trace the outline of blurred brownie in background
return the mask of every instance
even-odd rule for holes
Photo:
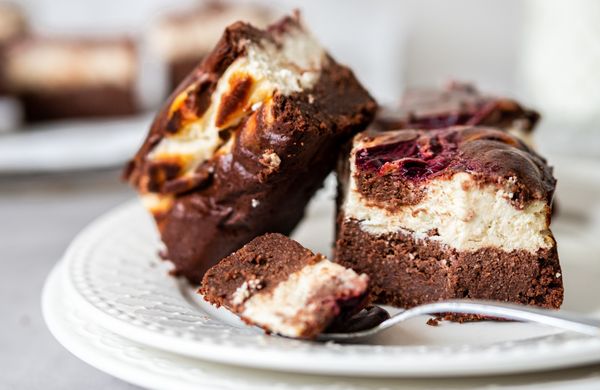
[[[235,4],[224,2],[211,1],[195,8],[168,13],[163,16],[150,31],[149,42],[152,49],[165,62],[168,69],[169,91],[174,90],[179,84],[215,46],[225,28],[232,23],[238,21],[244,21],[260,28],[264,27],[272,20],[273,14],[269,9],[257,5],[247,4]]]
[[[375,128],[380,130],[413,129],[436,129],[459,125],[495,127],[521,139],[531,147],[533,143],[532,133],[541,116],[535,111],[510,98],[497,96],[481,93],[473,84],[453,81],[440,88],[414,88],[406,91],[398,107],[388,107],[380,110],[375,121]]]
[[[8,87],[22,102],[26,121],[33,122],[58,119],[96,117],[108,117],[129,115],[139,111],[136,99],[136,80],[138,73],[138,61],[136,49],[133,41],[127,38],[53,37],[36,37],[30,36],[11,42],[6,49],[5,78]]]
[[[22,9],[17,4],[6,2],[0,2],[0,95],[3,95],[7,93],[7,89],[3,74],[4,65],[6,61],[5,49],[9,42],[23,36],[27,31],[27,24],[26,17]]]

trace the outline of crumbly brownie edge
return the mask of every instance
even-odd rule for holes
[[[372,235],[362,230],[358,221],[341,219],[341,224],[336,244],[335,261],[360,273],[365,273],[370,277],[372,297],[376,302],[403,307],[410,307],[424,303],[445,299],[458,298],[488,299],[534,305],[549,308],[559,308],[563,300],[563,290],[562,277],[556,247],[541,249],[536,253],[519,250],[507,252],[494,248],[483,248],[472,252],[458,251],[428,239],[416,240],[410,235],[400,232],[378,236]]]
[[[247,287],[250,295],[255,290],[265,294],[276,288],[278,284],[287,279],[289,275],[301,269],[307,265],[320,261],[322,257],[305,248],[297,242],[277,233],[269,233],[254,239],[237,251],[228,256],[207,271],[203,278],[199,292],[204,295],[204,299],[218,306],[224,306],[234,310],[240,307],[239,303],[234,302],[234,294],[244,283],[256,285]]]

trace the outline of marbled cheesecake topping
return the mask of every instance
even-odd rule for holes
[[[166,247],[165,257],[175,264],[176,272],[197,283],[208,268],[255,237],[267,232],[289,233],[302,217],[305,205],[332,169],[340,146],[354,134],[364,129],[374,116],[376,105],[349,69],[335,62],[301,23],[298,14],[283,19],[264,30],[239,22],[228,27],[215,49],[189,76],[172,95],[157,116],[145,142],[124,174],[140,194],[145,205],[154,216]]]
[[[429,88],[414,88],[407,91],[398,107],[389,106],[381,110],[376,119],[374,127],[380,130],[409,129],[439,129],[454,126],[485,126],[494,127],[505,131],[521,139],[531,146],[532,142],[532,132],[539,120],[540,116],[536,111],[525,107],[511,98],[495,96],[481,93],[471,84],[456,82],[452,82],[441,88],[437,89]]]

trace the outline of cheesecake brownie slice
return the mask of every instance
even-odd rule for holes
[[[302,218],[305,206],[334,166],[340,146],[368,125],[374,115],[376,104],[349,69],[335,62],[303,26],[297,15],[285,18],[263,31],[241,22],[229,26],[215,49],[173,94],[158,114],[146,140],[126,171],[126,176],[139,192],[145,205],[154,216],[166,247],[165,257],[175,263],[176,273],[198,284],[207,269],[254,238],[267,232],[289,233]]]
[[[481,126],[495,127],[507,131],[511,134],[517,136],[531,146],[532,142],[532,131],[541,116],[535,111],[524,107],[514,100],[480,93],[473,85],[464,83],[452,82],[440,89],[432,89],[420,88],[408,90],[405,94],[398,108],[385,108],[379,112],[373,127],[383,130],[392,130],[404,128],[435,129],[458,125]]]
[[[173,91],[213,48],[221,36],[224,29],[230,24],[242,20],[259,27],[265,27],[272,19],[271,12],[266,8],[251,4],[239,4],[217,1],[209,1],[193,8],[169,13],[165,15],[152,26],[149,36],[149,44],[154,51],[166,64],[168,70],[169,84],[169,91]]]
[[[461,298],[488,299],[536,305],[549,308],[559,308],[563,299],[563,287],[556,245],[550,227],[551,204],[556,182],[546,161],[516,138],[501,130],[478,127],[452,127],[438,130],[404,130],[370,133],[366,132],[355,137],[347,168],[342,173],[341,208],[339,213],[335,260],[342,265],[370,276],[372,293],[378,302],[407,307],[442,299]]]
[[[6,50],[5,80],[10,91],[20,98],[24,107],[25,119],[31,121],[89,117],[108,117],[130,115],[138,111],[135,87],[138,71],[138,61],[133,41],[127,38],[117,38],[27,37],[11,43]]]
[[[341,322],[363,308],[367,299],[368,277],[334,263],[319,254],[315,254],[298,243],[280,234],[266,234],[255,239],[208,270],[204,276],[200,291],[207,301],[218,306],[223,306],[237,314],[247,323],[259,326],[269,333],[276,333],[290,337],[312,339],[334,322]]]

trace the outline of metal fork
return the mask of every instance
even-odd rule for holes
[[[440,313],[473,314],[523,322],[530,322],[593,336],[600,337],[600,320],[577,314],[560,311],[556,311],[528,306],[491,301],[475,300],[450,300],[421,305],[402,311],[371,327],[355,331],[335,333],[322,333],[316,340],[323,341],[346,341],[368,337],[374,335],[411,318],[423,315],[435,315]]]

